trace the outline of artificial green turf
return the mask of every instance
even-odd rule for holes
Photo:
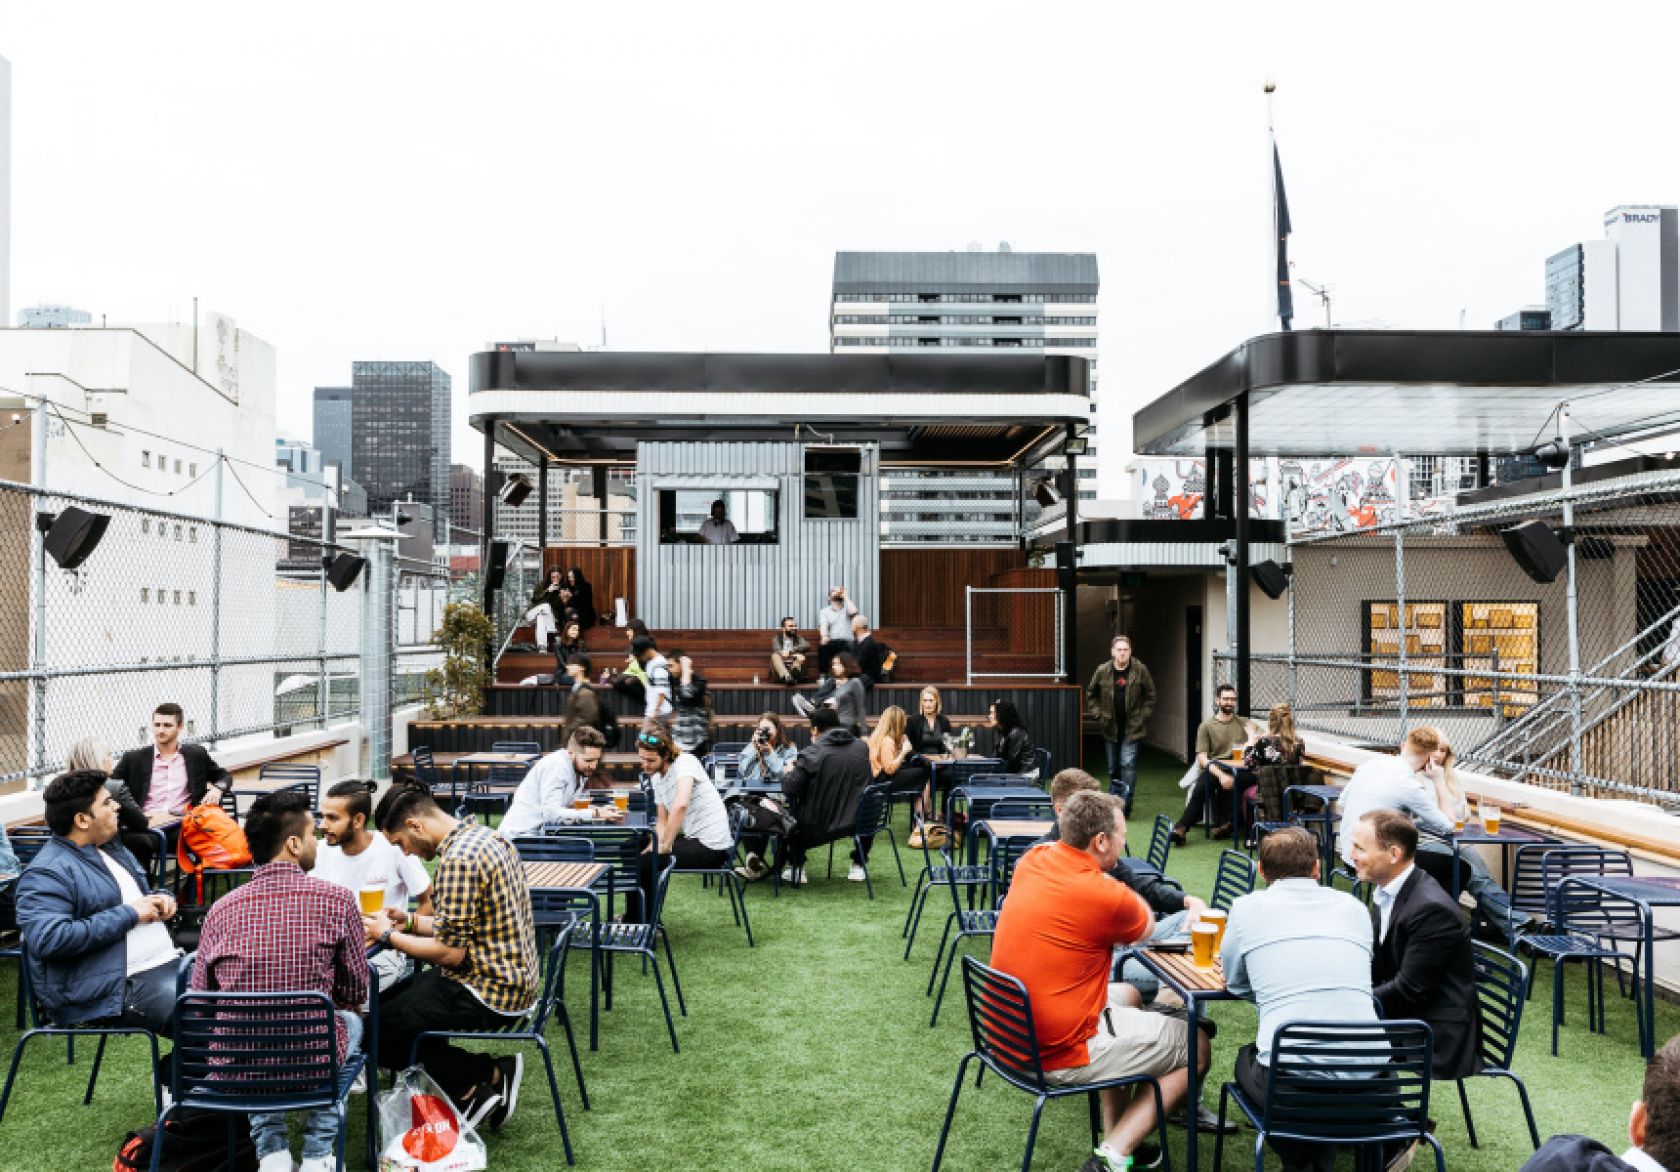
[[[616,1009],[603,1016],[601,1050],[583,1055],[594,1110],[581,1112],[562,1039],[555,1033],[556,1072],[581,1167],[601,1169],[927,1169],[958,1061],[970,1043],[957,974],[937,1030],[927,1028],[931,1003],[923,994],[946,903],[934,902],[910,962],[903,961],[900,930],[909,901],[883,842],[873,859],[876,900],[845,880],[845,849],[836,852],[834,880],[820,879],[825,852],[812,855],[815,883],[772,900],[769,883],[752,884],[747,895],[758,947],[749,951],[724,902],[691,878],[675,883],[667,911],[690,1015],[677,1021],[682,1053],[671,1054],[653,985],[630,964],[619,965]],[[139,1043],[124,1040],[111,1047],[93,1107],[80,1105],[92,1047],[79,1047],[76,1067],[66,1067],[62,1042],[35,1042],[0,1133],[0,1169],[107,1169],[125,1131],[148,1122],[150,1107]],[[1625,1119],[1642,1077],[1631,1002],[1612,999],[1606,1037],[1586,1032],[1583,974],[1568,973],[1569,1015],[1558,1059],[1549,1055],[1550,967],[1542,967],[1514,1066],[1530,1087],[1542,1136],[1573,1130],[1625,1147]],[[1504,1080],[1480,1079],[1469,1085],[1482,1149],[1470,1149],[1453,1086],[1438,1083],[1431,1108],[1452,1169],[1506,1171],[1519,1167],[1529,1152],[1514,1088]],[[954,1171],[1018,1167],[1031,1099],[988,1078],[982,1088],[965,1087],[944,1167]],[[491,1168],[503,1172],[564,1166],[541,1067],[530,1054],[518,1116],[490,1142]],[[1047,1108],[1033,1167],[1075,1170],[1089,1152],[1085,1105],[1075,1097]],[[1177,811],[1180,767],[1165,757],[1145,757],[1132,827],[1140,854],[1154,813]],[[1220,1026],[1206,1101],[1213,1106],[1238,1046],[1255,1032],[1252,1006],[1225,1002],[1211,1011]],[[1208,893],[1220,847],[1196,834],[1186,848],[1175,848],[1168,871],[1193,892]],[[573,958],[566,997],[586,1045],[587,969]],[[354,1097],[349,1164],[362,1166],[364,1102]],[[1251,1166],[1252,1132],[1227,1142],[1226,1166]],[[1680,1029],[1680,1011],[1658,1004],[1659,1039]],[[6,1049],[14,1043],[9,996],[0,995]],[[921,863],[899,842],[911,883]],[[1183,1132],[1172,1131],[1175,1162],[1182,1158]],[[1201,1167],[1212,1166],[1212,1138],[1206,1137]]]

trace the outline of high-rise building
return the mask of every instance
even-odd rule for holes
[[[465,465],[453,464],[450,469],[450,490],[451,494],[450,521],[452,527],[478,533],[482,527],[483,492],[484,488],[482,475],[477,471]]]
[[[1496,331],[1547,331],[1552,329],[1552,313],[1544,306],[1530,306],[1524,307],[1519,311],[1499,320],[1494,327]]]
[[[1664,205],[1624,205],[1605,212],[1605,239],[1575,244],[1549,257],[1546,264],[1546,290],[1552,330],[1680,331],[1680,208]]]
[[[23,308],[18,312],[17,321],[19,327],[37,329],[61,329],[91,325],[91,314],[87,311],[66,305],[54,304],[43,304]]]
[[[314,389],[312,445],[321,455],[325,465],[338,464],[346,478],[353,475],[352,452],[353,421],[352,414],[352,390],[348,387],[318,387]]]
[[[411,499],[431,504],[437,514],[447,514],[450,504],[450,418],[451,378],[432,362],[359,361],[352,364],[351,463],[356,480],[367,490],[370,510],[378,514],[396,502]]]
[[[0,323],[11,320],[10,301],[11,148],[11,65],[4,57],[0,57]]]
[[[994,354],[1003,349],[1090,359],[1093,397],[1096,389],[1098,271],[1095,254],[1014,252],[1005,243],[994,253],[972,246],[964,252],[842,252],[836,253],[830,322],[832,353],[899,353],[935,350],[942,354]],[[882,477],[883,541],[890,542],[964,543],[1009,541],[1023,522],[1029,527],[1040,509],[1030,493],[1020,494],[1011,475],[981,470],[902,469]],[[1095,443],[1080,462],[1081,500],[1096,497]]]

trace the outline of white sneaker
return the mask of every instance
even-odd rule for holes
[[[867,874],[865,869],[861,864],[853,863],[850,867],[847,877],[849,881],[860,883],[865,882],[867,878]]]
[[[809,717],[814,709],[814,705],[803,695],[794,695],[791,699],[791,703],[800,714]]]
[[[298,1172],[337,1172],[337,1163],[333,1157],[318,1157],[304,1160],[298,1168]]]
[[[806,884],[806,878],[802,867],[797,870],[791,867],[785,867],[781,873],[781,882],[797,886]]]
[[[258,1166],[258,1172],[297,1172],[290,1150],[282,1149],[263,1157]]]

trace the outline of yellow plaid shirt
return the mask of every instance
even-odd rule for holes
[[[487,828],[463,822],[448,834],[439,846],[439,860],[433,880],[434,936],[442,943],[465,950],[465,960],[457,968],[443,970],[447,977],[465,984],[490,1010],[510,1015],[529,1011],[539,993],[539,965],[530,897],[519,858],[512,845]]]

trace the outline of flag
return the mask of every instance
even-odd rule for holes
[[[1277,315],[1284,331],[1292,330],[1293,301],[1288,258],[1288,239],[1292,231],[1278,150],[1274,140],[1274,222],[1276,238],[1277,298]]]

